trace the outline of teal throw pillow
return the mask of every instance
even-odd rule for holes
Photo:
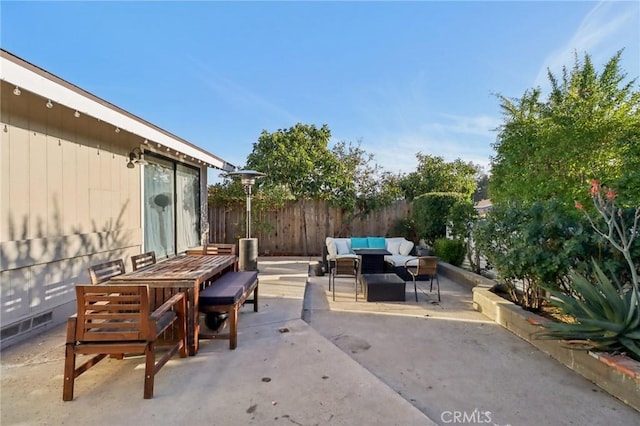
[[[368,242],[368,248],[379,249],[386,249],[386,241],[384,237],[369,237],[367,238]]]
[[[368,239],[365,237],[351,237],[351,247],[352,249],[365,248],[369,248],[368,243]]]

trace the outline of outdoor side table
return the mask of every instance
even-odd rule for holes
[[[395,274],[391,273],[384,274],[361,274],[365,297],[367,302],[382,301],[405,301],[405,296],[406,282]]]

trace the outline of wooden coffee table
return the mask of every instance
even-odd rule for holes
[[[364,290],[365,296],[367,302],[382,301],[405,301],[405,294],[406,282],[395,274],[391,273],[384,273],[380,274],[362,274],[361,277]]]

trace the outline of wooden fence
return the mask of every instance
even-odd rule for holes
[[[411,202],[399,201],[392,205],[374,212],[363,218],[346,223],[347,219],[339,209],[329,206],[326,202],[317,200],[306,200],[288,203],[284,208],[273,211],[252,211],[252,236],[259,239],[259,255],[291,255],[295,256],[314,255],[321,255],[326,236],[406,236],[393,231],[399,221],[411,215]],[[209,207],[209,239],[212,242],[237,243],[238,238],[245,237],[245,205],[228,207]]]

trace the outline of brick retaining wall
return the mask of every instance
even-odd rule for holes
[[[439,274],[471,289],[473,293],[473,307],[498,324],[502,326],[595,384],[633,408],[640,411],[640,363],[626,356],[568,348],[559,341],[536,339],[535,334],[541,330],[541,324],[549,320],[526,310],[490,291],[496,283],[492,280],[463,269],[441,262],[437,265]]]

